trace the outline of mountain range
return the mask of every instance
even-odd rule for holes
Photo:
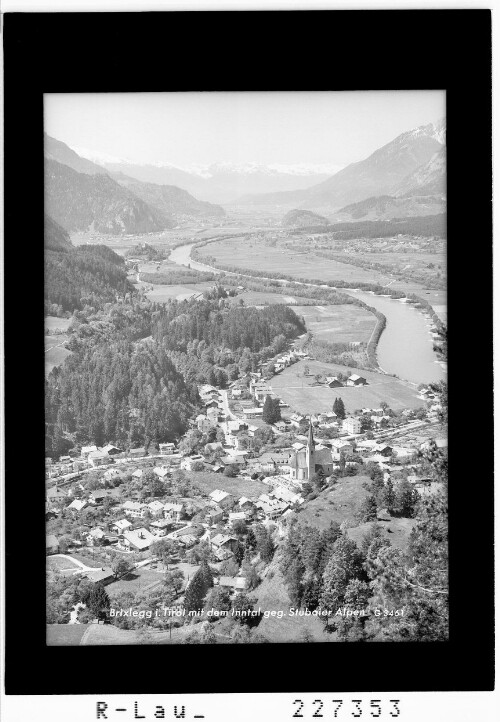
[[[377,150],[364,160],[351,164],[324,181],[311,187],[295,191],[270,194],[249,195],[239,199],[239,204],[293,208],[311,209],[323,213],[335,213],[348,206],[370,198],[385,196],[400,196],[433,195],[444,196],[445,188],[445,125],[443,120],[405,132],[389,143]]]
[[[156,232],[177,226],[179,221],[191,218],[216,218],[226,215],[221,207],[196,199],[183,189],[172,186],[145,184],[122,175],[116,178],[106,169],[80,156],[67,145],[45,134],[44,142],[45,160],[45,209],[48,216],[66,231],[91,231],[114,235]]]
[[[254,163],[235,164],[224,162],[206,165],[200,165],[182,169],[168,164],[139,164],[122,159],[113,159],[84,149],[80,151],[111,174],[122,174],[145,183],[179,186],[200,199],[214,203],[230,203],[247,194],[266,193],[295,190],[318,183],[327,179],[337,170],[339,166],[311,164],[295,164],[291,165],[277,164],[265,165]]]

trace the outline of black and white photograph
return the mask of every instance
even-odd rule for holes
[[[446,124],[445,91],[402,91],[44,94],[46,531],[47,645],[190,644],[443,641],[448,640]]]
[[[4,19],[5,177],[3,271],[5,311],[4,460],[4,593],[5,685],[2,713],[6,719],[129,719],[284,720],[297,717],[440,719],[488,719],[482,699],[494,687],[493,462],[491,115],[491,14],[487,11],[225,11],[126,12],[7,12]]]

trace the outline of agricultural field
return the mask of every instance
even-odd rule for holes
[[[407,408],[420,408],[425,406],[425,402],[418,398],[418,391],[408,384],[390,376],[362,370],[358,373],[367,379],[369,385],[357,387],[328,388],[322,385],[314,386],[314,375],[319,374],[333,376],[340,372],[344,374],[354,371],[343,366],[318,362],[307,359],[292,365],[271,379],[269,383],[273,391],[287,403],[293,411],[304,414],[317,413],[330,411],[336,396],[343,399],[347,413],[351,413],[360,408],[378,408],[383,400],[395,411]],[[311,374],[304,377],[304,369],[307,365]]]
[[[375,283],[408,293],[415,293],[421,295],[429,295],[429,291],[423,283],[396,278],[389,269],[385,272],[357,267],[353,265],[322,257],[314,253],[313,249],[304,250],[304,241],[294,250],[278,244],[272,245],[261,239],[252,238],[249,240],[236,238],[209,243],[200,249],[200,253],[204,256],[208,255],[214,257],[218,263],[250,269],[264,273],[268,271],[294,277],[298,280],[304,279],[325,281],[346,281],[354,288],[360,283]],[[384,254],[377,254],[373,259],[380,263],[384,263]],[[435,264],[439,262],[440,256],[433,256]],[[262,264],[263,256],[266,260],[264,271]],[[400,254],[406,258],[412,255]],[[440,291],[443,297],[446,295],[444,291]]]
[[[374,283],[374,274],[365,270],[334,261],[328,260],[307,252],[292,251],[276,246],[268,245],[264,240],[234,238],[208,244],[200,249],[202,255],[209,255],[215,258],[217,263],[231,265],[258,271],[262,273],[269,272],[293,276],[299,280],[305,279],[329,281],[340,280],[352,281],[354,287],[359,282]],[[384,284],[392,279],[388,276],[384,276]],[[265,270],[261,263],[265,257]]]
[[[80,567],[76,563],[65,557],[49,556],[47,559],[47,570],[54,571],[58,571],[65,572],[63,571],[73,572],[77,571]]]
[[[125,591],[129,591],[135,593],[156,582],[161,581],[164,577],[164,572],[156,571],[143,567],[133,570],[124,577],[107,585],[106,589],[111,599],[116,594]]]
[[[301,238],[286,240],[285,249],[294,252],[336,255],[339,262],[344,263],[343,259],[337,256],[346,256],[345,263],[354,265],[358,263],[367,264],[366,271],[370,273],[379,273],[397,274],[402,276],[402,280],[412,281],[424,286],[428,284],[435,285],[443,284],[446,273],[446,241],[427,238],[416,239],[399,237],[379,239],[365,238],[345,240],[336,240],[324,235],[311,241]],[[368,268],[372,264],[384,266],[378,270]]]
[[[302,303],[306,300],[301,297],[296,297],[279,293],[270,292],[250,291],[252,290],[239,293],[234,299],[229,299],[233,303],[238,304],[240,299],[242,299],[246,306],[254,306],[261,308],[266,305],[275,304],[284,304],[291,305],[294,311],[296,308],[295,304]]]
[[[330,305],[324,306],[319,305],[315,306],[294,306],[293,309],[297,315],[304,317],[308,331],[312,332],[315,339],[329,342],[346,343],[357,342],[368,343],[377,321],[373,314],[360,307],[353,305]]]
[[[78,646],[82,640],[82,638],[90,625],[78,624],[48,624],[46,630],[46,642],[47,646]]]
[[[364,536],[368,533],[373,522],[359,523],[356,515],[364,500],[369,492],[363,487],[363,483],[370,481],[368,477],[363,475],[340,478],[334,486],[325,490],[315,499],[306,503],[298,516],[299,523],[313,526],[321,531],[327,528],[332,520],[340,524],[345,520],[348,524],[347,535],[360,546]],[[392,517],[390,521],[377,521],[378,526],[383,532],[385,538],[394,546],[401,549],[406,548],[411,531],[416,523],[414,519]]]
[[[67,357],[72,354],[70,351],[64,348],[63,344],[69,340],[69,335],[59,334],[57,335],[45,336],[45,374],[48,375],[53,368],[62,364]]]
[[[201,489],[203,493],[208,494],[216,489],[219,489],[232,494],[238,499],[242,496],[252,499],[256,499],[263,493],[269,491],[269,487],[265,484],[257,480],[252,480],[248,478],[237,477],[233,478],[224,476],[222,473],[218,474],[210,472],[203,471],[201,472],[191,472],[190,479],[194,485]]]
[[[362,475],[340,478],[336,484],[320,493],[317,498],[306,502],[298,515],[298,520],[300,524],[313,526],[321,531],[329,527],[332,521],[340,524],[344,521],[353,526],[358,524],[356,517],[358,510],[368,494],[367,490],[363,487],[363,483],[370,483],[369,477]]]
[[[153,290],[146,291],[147,298],[153,302],[164,303],[172,299],[179,300],[184,300],[201,293],[202,295],[205,290],[212,288],[214,284],[206,281],[205,283],[180,285],[154,285]],[[137,288],[151,288],[152,284],[139,282],[133,285]]]
[[[406,549],[408,545],[411,532],[417,521],[414,519],[393,517],[390,521],[377,522],[378,527],[382,531],[383,535],[393,546],[402,550]],[[359,547],[363,538],[368,532],[374,522],[369,522],[347,529],[347,534],[350,539],[356,542]]]
[[[61,331],[63,333],[67,331],[73,319],[71,318],[61,318],[53,316],[45,316],[45,332],[49,334]]]

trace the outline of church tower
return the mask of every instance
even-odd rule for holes
[[[306,450],[306,454],[308,473],[308,481],[314,476],[315,472],[315,444],[313,434],[313,430],[311,416],[309,425],[308,440]]]

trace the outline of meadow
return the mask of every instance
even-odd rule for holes
[[[303,240],[296,250],[285,247],[279,244],[273,245],[261,239],[251,238],[250,240],[235,238],[217,241],[200,248],[201,256],[213,256],[218,264],[228,265],[258,271],[265,275],[265,271],[291,276],[299,280],[315,280],[327,282],[344,281],[354,288],[361,283],[377,284],[390,287],[390,289],[421,295],[432,295],[439,294],[439,302],[445,303],[446,291],[429,291],[424,284],[413,281],[402,280],[394,277],[389,268],[383,272],[372,269],[366,269],[317,255],[313,249],[305,249]],[[398,263],[406,259],[406,265],[413,263],[411,254],[401,254]],[[373,256],[375,262],[384,263],[385,254],[381,253]],[[441,256],[432,256],[434,263],[443,262]],[[265,259],[265,268],[262,260]]]
[[[347,534],[359,547],[364,536],[368,533],[373,522],[367,522],[360,524],[356,515],[369,492],[362,485],[370,482],[370,478],[362,474],[357,476],[340,478],[333,486],[321,492],[317,498],[308,502],[298,515],[298,523],[312,526],[322,531],[328,527],[332,521],[337,523],[348,522]],[[392,517],[390,521],[376,522],[386,538],[394,546],[401,549],[406,548],[412,528],[417,521],[412,519]]]
[[[289,367],[271,379],[269,383],[274,393],[278,395],[290,406],[291,410],[306,414],[330,411],[336,396],[343,399],[348,414],[362,408],[378,408],[383,400],[395,411],[407,408],[419,408],[425,406],[425,402],[418,398],[416,389],[408,384],[390,376],[362,370],[357,373],[367,379],[369,385],[356,387],[343,387],[330,389],[323,385],[314,386],[314,376],[318,374],[333,376],[340,372],[344,374],[357,371],[340,365],[323,363],[307,359]],[[307,365],[310,375],[304,377],[304,369]]]
[[[62,364],[65,359],[72,353],[61,345],[69,340],[69,336],[61,334],[57,335],[45,336],[45,374],[48,375],[53,368]]]
[[[293,310],[300,316],[304,317],[308,331],[312,332],[315,339],[335,343],[368,342],[376,324],[376,319],[374,315],[360,307],[353,305],[330,305],[324,306],[318,305],[316,306],[293,306]]]
[[[242,496],[256,500],[261,494],[269,491],[269,487],[265,484],[257,480],[252,480],[248,478],[237,477],[233,478],[225,476],[222,472],[218,474],[205,471],[199,472],[190,472],[190,478],[192,483],[202,490],[203,494],[208,494],[216,489],[220,489],[233,495],[238,499]]]
[[[45,316],[45,331],[51,333],[60,331],[64,333],[68,328],[72,322],[72,318],[60,318],[53,316]]]

